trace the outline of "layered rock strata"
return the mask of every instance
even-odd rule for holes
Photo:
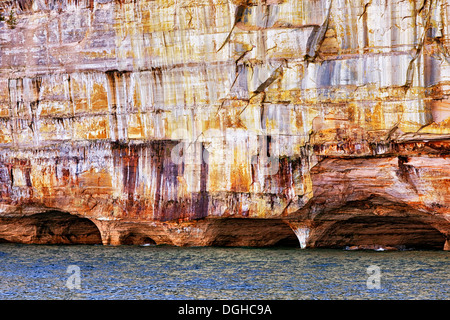
[[[347,0],[273,0],[269,1],[213,0],[133,0],[1,0],[0,47],[0,239],[28,243],[71,243],[265,246],[294,244],[301,247],[404,247],[450,249],[450,3],[446,0]]]

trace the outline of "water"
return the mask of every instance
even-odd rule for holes
[[[118,247],[78,245],[70,246],[59,246],[8,244],[0,244],[0,299],[123,299],[127,300],[142,299],[290,299],[449,299],[449,272],[450,252],[438,251],[413,251],[391,252],[329,250],[322,249],[274,248],[222,248],[202,247],[186,248],[163,246],[122,246]],[[372,265],[378,266],[380,270],[380,289],[368,289],[367,284],[368,275],[367,268]],[[72,274],[66,272],[69,265],[78,265],[80,272],[80,289],[69,289],[67,283]]]

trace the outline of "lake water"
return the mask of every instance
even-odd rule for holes
[[[124,246],[120,247],[76,245],[71,246],[53,245],[26,245],[5,243],[0,245],[0,299],[109,299],[133,300],[138,299],[289,299],[450,299],[450,252],[438,251],[410,251],[388,252],[285,248],[218,248],[214,247]],[[375,266],[379,272],[378,282],[372,278],[375,274],[368,272],[368,266]]]

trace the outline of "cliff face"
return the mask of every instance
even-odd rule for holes
[[[446,0],[385,1],[381,0],[287,0],[283,1],[199,0],[18,0],[1,2],[0,53],[0,237],[6,241],[46,243],[89,243],[120,244],[165,243],[177,245],[270,245],[295,243],[303,247],[388,246],[450,248],[450,2]]]

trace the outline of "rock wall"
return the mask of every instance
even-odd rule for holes
[[[446,0],[284,0],[177,0],[18,0],[1,2],[0,43],[0,211],[3,221],[21,219],[56,210],[91,220],[98,227],[104,244],[165,243],[180,245],[271,245],[289,243],[297,236],[301,247],[383,246],[450,247],[450,3]],[[5,241],[34,242],[28,237],[14,237],[0,232]],[[363,226],[368,233],[356,232]]]

